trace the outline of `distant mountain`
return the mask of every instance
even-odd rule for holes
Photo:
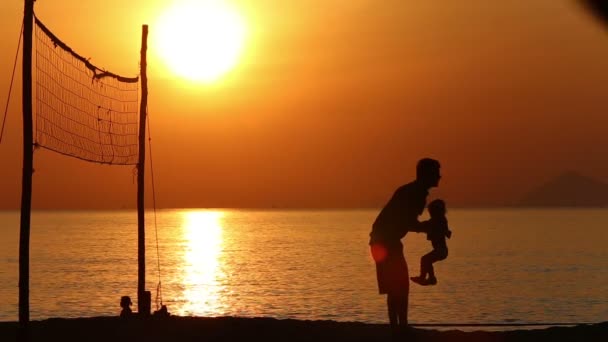
[[[576,172],[571,171],[565,173],[550,181],[532,190],[521,199],[517,205],[521,206],[550,207],[604,207],[608,206],[608,184],[592,178],[584,176]]]

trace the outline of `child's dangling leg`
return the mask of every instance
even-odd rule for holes
[[[430,277],[434,278],[434,272],[433,268],[432,263],[434,259],[434,250],[432,250],[432,251],[424,255],[421,259],[421,273],[425,282],[424,286],[429,284],[429,279],[427,279],[427,275]]]
[[[437,280],[435,276],[433,264],[435,262],[443,260],[447,258],[448,252],[447,248],[437,247],[430,253],[424,256],[428,256],[428,261],[427,259],[428,265],[427,269],[428,271],[429,277],[426,282],[431,285],[437,284]]]
[[[427,280],[427,284],[433,285],[437,284],[437,280],[434,273],[434,268],[432,262],[433,261],[429,262],[428,273],[429,276]]]
[[[432,270],[432,259],[431,254],[432,256],[433,250],[425,255],[421,258],[420,267],[420,276],[416,277],[409,278],[413,281],[421,285],[428,285],[428,282],[426,278],[427,274],[429,274]]]

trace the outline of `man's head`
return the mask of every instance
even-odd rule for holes
[[[437,187],[441,177],[440,172],[440,164],[437,160],[429,158],[424,158],[418,161],[416,169],[416,177],[417,181],[421,182],[425,188]]]

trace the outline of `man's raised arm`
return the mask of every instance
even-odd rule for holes
[[[429,220],[420,222],[421,221],[416,220],[416,221],[409,225],[408,229],[407,230],[412,232],[421,233],[428,233],[430,228],[430,224]]]

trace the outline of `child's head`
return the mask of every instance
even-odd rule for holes
[[[440,199],[435,199],[437,200],[434,200],[428,204],[428,211],[431,217],[440,217],[445,216],[446,212],[446,206],[444,201]]]
[[[131,306],[132,304],[131,300],[129,296],[122,296],[121,299],[120,306],[123,308],[129,308],[130,304]]]

